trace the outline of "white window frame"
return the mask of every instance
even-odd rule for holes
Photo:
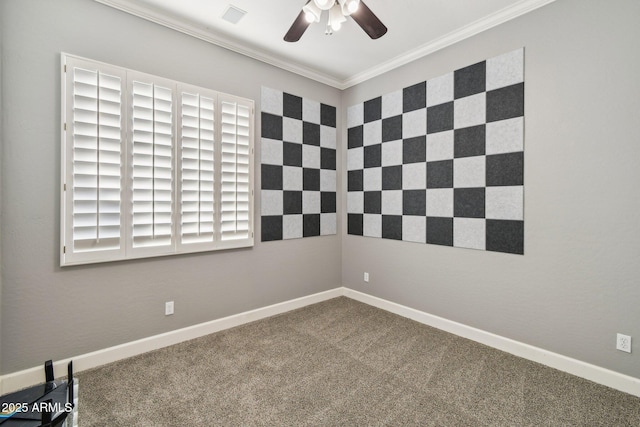
[[[61,146],[61,217],[60,262],[63,266],[247,247],[254,246],[254,128],[255,118],[254,101],[183,83],[63,53],[61,57],[62,119]],[[81,110],[74,102],[74,73],[75,69],[88,70],[83,74],[93,78],[92,73],[102,73],[113,82],[120,78],[120,147],[119,236],[118,243],[105,247],[104,239],[100,241],[100,213],[95,211],[100,205],[100,192],[92,187],[101,185],[101,179],[92,180],[78,174],[79,161],[74,162],[74,149],[89,154],[81,172],[100,170],[102,116],[98,89],[95,99],[89,99],[88,110],[99,108],[97,112]],[[235,185],[245,193],[235,193],[240,203],[224,204],[225,209],[231,206],[241,210],[235,216],[243,219],[241,233],[225,233],[222,226],[223,215],[223,119],[223,103],[238,105],[243,115],[238,118],[243,127],[236,129],[239,155],[231,157],[239,160],[236,169],[242,173],[232,175],[243,181]],[[151,204],[144,204],[136,222],[159,224],[158,230],[167,231],[166,222],[170,216],[170,238],[162,244],[154,244],[150,237],[143,246],[133,237],[134,221],[134,135],[137,131],[136,142],[143,151],[138,151],[136,175],[141,169],[145,175],[137,184],[146,200],[152,196]],[[142,125],[134,130],[133,95],[134,81],[138,89],[154,84],[164,98],[157,101],[158,108],[150,112],[143,108],[135,126]],[[76,211],[76,234],[79,221],[87,219],[88,240],[81,246],[74,243],[74,229],[74,206],[89,206],[82,212]],[[182,103],[186,96],[199,98],[197,128],[194,132],[193,107]],[[108,118],[113,126],[107,129],[111,138],[105,143],[107,147],[114,147],[117,114],[110,114]],[[76,186],[84,183],[89,187],[89,202],[78,203],[84,189]],[[197,238],[193,237],[193,202],[196,196]],[[191,196],[191,216],[183,215],[183,197],[186,206]],[[197,192],[183,193],[183,177],[187,180],[184,188],[196,186]],[[117,201],[108,201],[112,223]],[[166,215],[168,193],[160,189],[170,188],[170,214]],[[81,125],[85,126],[89,137],[77,136]],[[110,163],[104,168],[113,175],[118,167]],[[85,123],[74,123],[74,111],[79,118],[88,117]],[[108,100],[109,113],[113,112],[118,102]],[[149,151],[148,144],[153,148],[152,164],[147,163]],[[170,183],[167,188],[167,164],[171,166]],[[78,148],[79,141],[89,145],[89,150]],[[115,152],[111,151],[106,159],[115,162]],[[191,148],[183,148],[183,137],[191,144]],[[103,181],[115,186],[114,176]],[[166,145],[170,133],[170,161]],[[192,163],[195,143],[197,164]],[[114,198],[114,190],[109,187],[107,194]],[[148,132],[150,116],[154,132]],[[115,99],[115,90],[106,95]],[[183,150],[192,154],[183,159]],[[169,92],[171,100],[169,108],[166,100]],[[89,84],[89,98],[94,88]],[[117,227],[111,224],[111,234]],[[156,196],[165,198],[156,201]]]

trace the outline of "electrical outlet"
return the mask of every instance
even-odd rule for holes
[[[618,333],[617,338],[616,349],[622,351],[629,353],[631,353],[631,336],[629,336]]]
[[[364,282],[369,282],[369,274],[368,272],[364,272]]]
[[[165,314],[166,316],[175,314],[174,313],[174,301],[170,301],[165,303]]]

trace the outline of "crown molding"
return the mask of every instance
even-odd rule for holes
[[[257,60],[308,78],[333,87],[340,88],[342,82],[334,77],[294,63],[256,49],[251,48],[214,33],[205,30],[184,21],[144,6],[136,4],[129,0],[93,0],[99,3],[108,6],[193,37]]]
[[[345,79],[340,79],[327,73],[323,73],[239,43],[153,9],[137,4],[130,0],[93,0],[99,3],[122,11],[229,50],[338,89],[343,90],[373,78],[473,36],[546,5],[557,0],[523,0],[515,4],[474,22],[459,29],[404,53],[390,60],[386,61],[363,72],[355,74]]]
[[[368,70],[354,75],[342,81],[342,89],[350,87],[395,69],[447,47],[483,32],[555,1],[557,0],[523,0],[517,4],[503,9],[458,29],[439,38],[424,44],[414,49],[408,51],[394,58]]]

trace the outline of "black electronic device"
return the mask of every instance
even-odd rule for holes
[[[5,427],[62,427],[68,416],[74,410],[74,391],[73,366],[71,361],[68,365],[68,379],[56,382],[54,376],[53,361],[47,360],[44,367],[46,383],[5,395],[0,397],[0,426]]]

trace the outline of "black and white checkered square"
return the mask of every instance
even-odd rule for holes
[[[519,49],[350,107],[347,113],[347,206],[349,234],[520,254],[524,253],[523,182],[524,146],[524,49]]]
[[[261,101],[261,189],[261,215],[262,241],[268,241],[336,234],[336,108],[331,106],[263,86]]]

